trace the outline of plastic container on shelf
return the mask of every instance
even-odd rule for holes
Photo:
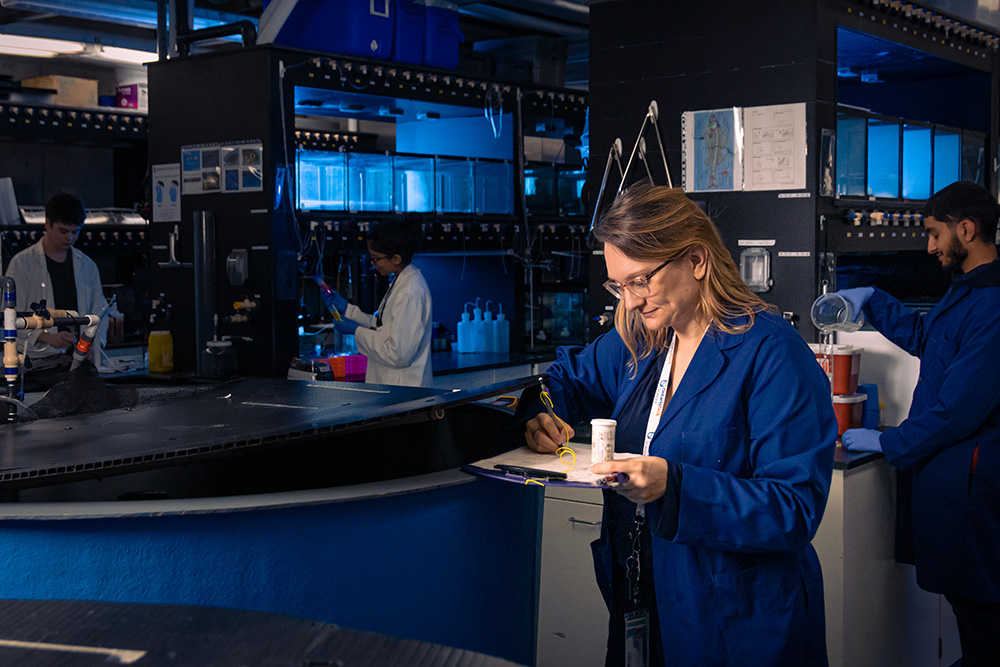
[[[436,169],[436,211],[443,213],[472,213],[474,209],[474,184],[473,161],[466,159],[438,158],[435,163]]]
[[[475,163],[474,171],[475,189],[475,212],[479,214],[499,214],[508,215],[513,212],[513,171],[511,163],[507,161],[496,161],[479,159]]]
[[[265,0],[263,13],[258,25],[258,42],[279,44],[301,49],[363,56],[385,59],[391,56],[395,26],[392,0],[341,0],[334,2],[323,0]]]
[[[434,172],[435,162],[433,157],[423,156],[394,155],[392,159],[393,167],[393,202],[394,210],[399,213],[412,212],[432,212],[435,208],[435,187]]]
[[[445,0],[424,0],[425,10],[423,64],[428,66],[442,68],[453,69],[458,66],[459,58],[459,44],[464,41],[464,36],[460,29],[458,9],[457,5]]]
[[[352,211],[393,211],[392,196],[392,163],[391,156],[387,154],[348,153],[347,163],[348,179],[348,208]]]
[[[416,64],[422,64],[424,52],[425,13],[424,0],[396,0],[396,10],[394,20],[394,35],[391,59],[395,61]]]
[[[159,373],[167,373],[172,372],[174,368],[173,353],[173,341],[171,333],[165,330],[150,331],[148,342],[148,348],[149,360],[148,367],[150,372]]]

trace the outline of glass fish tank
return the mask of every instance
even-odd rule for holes
[[[338,151],[298,150],[296,156],[296,179],[297,207],[301,210],[345,210],[347,201],[346,169],[346,154]]]
[[[434,176],[435,162],[433,157],[427,156],[417,156],[395,155],[393,159],[393,203],[394,209],[397,213],[416,212],[429,212],[435,210],[435,185]]]
[[[474,209],[474,162],[468,159],[443,158],[439,157],[436,160],[436,204],[438,212],[447,213],[472,213]]]
[[[836,192],[838,196],[857,197],[865,196],[866,190],[865,178],[866,160],[866,119],[839,113],[837,121],[836,148]]]
[[[903,136],[902,195],[904,199],[928,199],[932,193],[932,169],[932,129],[928,126],[909,124],[903,124]]]
[[[493,161],[480,159],[475,162],[474,176],[475,180],[475,212],[479,214],[501,214],[508,215],[513,212],[513,191],[512,164],[507,161]]]
[[[586,214],[586,207],[581,194],[586,180],[587,172],[581,167],[564,166],[558,169],[557,191],[558,211],[560,216],[577,216]]]
[[[895,121],[872,118],[868,120],[867,175],[868,173],[867,194],[874,197],[899,198],[901,190],[900,156],[901,148],[901,124]]]
[[[962,150],[962,180],[972,182],[985,187],[985,150],[986,146],[985,135],[977,132],[965,131],[963,135]]]
[[[392,160],[390,155],[384,154],[347,153],[348,189],[348,199],[349,211],[393,211],[392,196]]]
[[[962,157],[961,146],[961,133],[935,127],[933,139],[933,190],[936,191],[950,184],[961,180]]]
[[[558,205],[556,195],[557,187],[556,183],[557,179],[555,165],[549,164],[530,164],[525,170],[525,201],[529,214],[536,215],[556,215],[558,211]]]

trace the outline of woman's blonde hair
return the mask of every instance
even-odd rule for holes
[[[753,324],[756,313],[772,308],[746,286],[716,227],[709,217],[679,189],[651,185],[644,182],[632,186],[622,192],[612,206],[595,227],[594,236],[599,241],[613,246],[629,258],[641,261],[660,262],[682,258],[692,247],[701,246],[706,250],[706,275],[700,282],[700,311],[710,319],[713,327],[728,333],[737,333],[748,330]],[[669,330],[648,331],[639,313],[627,311],[624,300],[620,300],[615,311],[615,325],[632,356],[630,367],[634,373],[639,359],[645,358],[655,350],[663,350],[669,343]],[[747,322],[736,324],[735,320],[749,318]]]

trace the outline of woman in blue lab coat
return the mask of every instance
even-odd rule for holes
[[[644,456],[594,465],[592,470],[627,480],[606,493],[601,537],[593,545],[597,578],[611,613],[607,665],[642,664],[642,654],[648,650],[648,664],[705,665],[825,665],[827,660],[822,579],[818,559],[810,543],[820,523],[829,489],[837,430],[827,378],[799,334],[745,286],[713,223],[681,190],[643,184],[625,190],[594,230],[603,246],[609,279],[604,286],[618,298],[614,329],[584,348],[561,348],[548,376],[556,414],[569,424],[592,418],[617,419],[616,450]],[[526,441],[535,451],[552,451],[574,433],[542,412],[526,423]]]

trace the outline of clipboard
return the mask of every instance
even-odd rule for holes
[[[617,480],[607,481],[607,475],[590,472],[591,448],[589,444],[571,443],[567,445],[575,454],[575,463],[571,466],[564,462],[568,457],[559,458],[552,454],[541,454],[533,451],[525,446],[463,466],[464,471],[477,475],[520,484],[529,484],[531,480],[544,485],[583,488],[602,488],[613,489],[621,483]],[[497,469],[497,465],[519,468],[524,468],[567,475],[565,479],[556,479],[539,476],[532,477]],[[621,460],[641,455],[632,453],[615,453],[615,460]]]

